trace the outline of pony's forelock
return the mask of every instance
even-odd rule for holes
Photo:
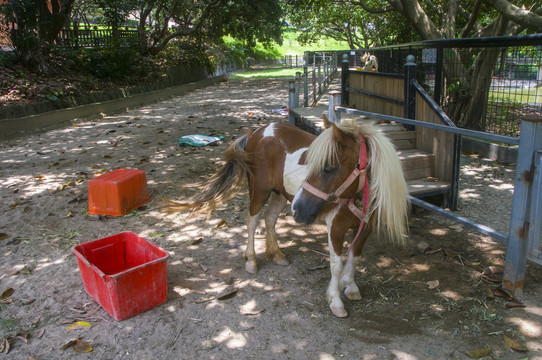
[[[338,146],[337,142],[333,141],[333,129],[330,127],[322,132],[311,144],[308,149],[306,161],[308,173],[309,176],[322,172],[327,164],[333,166],[339,163],[338,154]]]

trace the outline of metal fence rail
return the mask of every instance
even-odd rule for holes
[[[314,106],[319,100],[331,83],[338,72],[338,60],[336,55],[322,58],[321,61],[314,61],[311,67],[303,66],[303,73],[297,71],[295,79],[291,80],[289,86],[289,91],[294,96],[289,96],[289,109],[293,108]],[[301,93],[303,94],[302,98],[302,102],[300,102]]]

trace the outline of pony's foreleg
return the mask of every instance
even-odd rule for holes
[[[347,256],[347,260],[342,272],[340,284],[340,288],[344,289],[344,293],[347,298],[351,300],[361,300],[361,295],[358,287],[355,283],[355,273],[356,267],[360,260],[363,247],[374,226],[374,215],[369,222],[365,224],[357,240],[352,244]],[[358,229],[354,229],[354,238]]]
[[[261,211],[254,215],[250,215],[250,211],[247,217],[248,239],[245,255],[245,268],[248,273],[255,274],[257,271],[256,253],[255,252],[254,241],[255,233],[258,223],[259,218]]]
[[[333,227],[333,220],[338,210],[332,210],[331,213],[326,216],[326,221],[328,228],[328,243],[330,251],[330,262],[331,278],[326,295],[330,309],[335,316],[340,317],[346,317],[348,314],[344,308],[344,304],[341,299],[340,282],[341,276],[343,272],[343,265],[341,256],[342,252],[342,245],[346,231],[338,227]]]
[[[266,255],[268,259],[272,258],[274,262],[280,265],[288,265],[289,263],[280,249],[278,245],[275,229],[276,223],[281,211],[284,207],[287,201],[287,199],[283,196],[272,193],[268,205],[265,215],[266,235]]]

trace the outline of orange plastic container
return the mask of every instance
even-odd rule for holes
[[[94,214],[118,216],[122,216],[139,207],[150,200],[147,187],[146,177],[144,171],[133,169],[117,169],[88,181],[88,191],[89,213]]]
[[[73,248],[73,252],[77,258],[81,275],[86,292],[106,310],[115,320],[120,321],[164,303],[167,299],[167,259],[170,255],[164,250],[132,232],[124,232],[109,237],[80,244]]]

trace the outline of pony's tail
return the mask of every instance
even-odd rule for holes
[[[171,213],[187,210],[192,210],[192,212],[205,212],[209,214],[214,210],[217,205],[230,199],[236,195],[248,176],[250,172],[249,160],[248,155],[245,151],[246,142],[250,134],[246,134],[232,143],[224,153],[226,164],[215,174],[208,180],[204,190],[190,199],[183,201],[166,200],[162,207],[166,212]]]
[[[369,160],[370,176],[370,208],[369,212],[377,216],[378,230],[383,231],[391,239],[400,245],[404,245],[408,229],[408,214],[410,206],[408,188],[405,180],[401,162],[393,144],[385,135],[378,131],[371,131],[370,137],[368,142],[371,156]]]

